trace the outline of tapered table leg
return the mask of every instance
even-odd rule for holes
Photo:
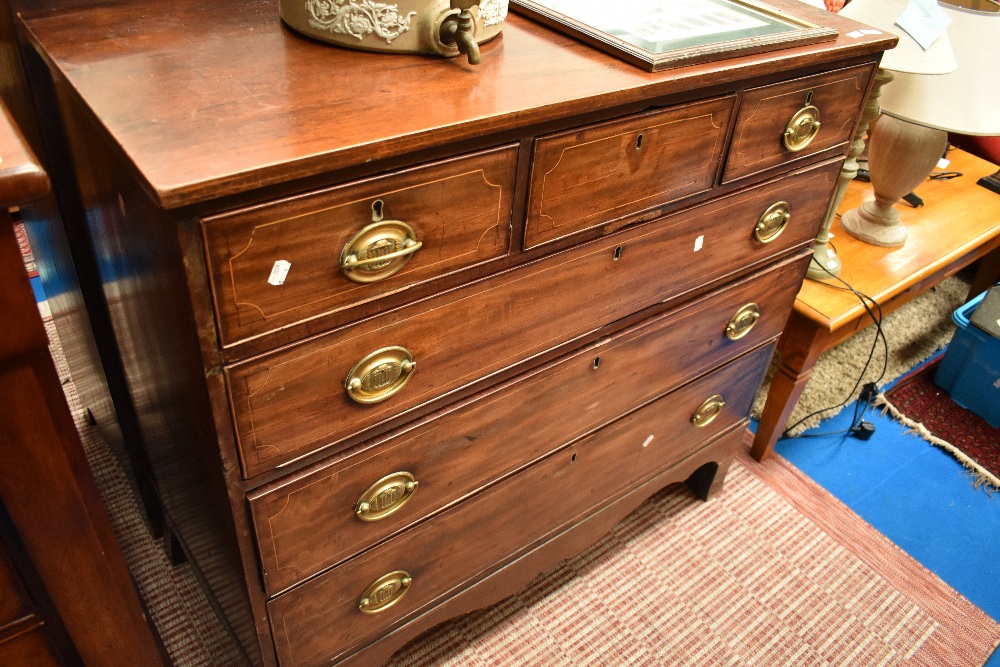
[[[992,251],[981,259],[972,282],[967,300],[971,299],[995,284],[1000,280],[1000,247]]]
[[[781,358],[781,365],[772,378],[765,405],[750,454],[758,461],[762,461],[769,455],[784,429],[790,415],[805,387],[816,361],[829,344],[831,335],[828,331],[820,328],[812,321],[793,311],[778,344],[778,348]]]

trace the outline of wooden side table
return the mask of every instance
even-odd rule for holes
[[[997,171],[997,166],[955,148],[950,154],[950,170],[964,174],[951,180],[927,180],[917,192],[926,205],[916,209],[903,204],[897,205],[910,237],[901,248],[884,248],[866,244],[848,235],[840,226],[839,215],[832,227],[833,240],[843,261],[842,279],[880,304],[883,313],[889,313],[975,261],[982,260],[969,295],[975,295],[997,280],[1000,270],[1000,196],[976,184],[979,178]],[[860,301],[849,291],[837,290],[811,280],[805,280],[778,345],[782,363],[772,381],[751,452],[758,461],[767,457],[782,433],[820,355],[872,323]],[[840,206],[840,213],[858,205],[872,190],[868,183],[852,182]]]

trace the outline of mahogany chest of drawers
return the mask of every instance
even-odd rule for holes
[[[816,11],[808,16],[841,31],[835,41],[650,74],[511,14],[502,37],[483,46],[479,68],[458,60],[359,53],[311,43],[281,28],[271,2],[179,2],[136,11],[115,3],[25,18],[23,28],[51,74],[126,375],[167,520],[253,664],[375,664],[437,622],[508,596],[540,572],[583,549],[665,484],[685,482],[705,499],[717,489],[746,433],[748,411],[803,276],[812,240],[831,198],[881,51],[892,43],[884,36],[847,37],[854,24]],[[790,121],[806,105],[820,116],[798,139]]]

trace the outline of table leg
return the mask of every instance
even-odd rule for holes
[[[980,259],[975,275],[972,281],[970,291],[967,298],[967,301],[984,291],[995,284],[1000,280],[1000,248],[996,248]]]
[[[750,454],[758,461],[762,461],[768,456],[784,430],[788,418],[805,388],[813,367],[830,342],[830,333],[817,327],[815,323],[793,311],[777,346],[781,357],[781,364],[772,379],[767,398]]]

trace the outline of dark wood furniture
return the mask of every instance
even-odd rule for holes
[[[0,228],[0,277],[4,286],[0,293],[0,451],[4,462],[0,482],[0,664],[11,667],[54,665],[162,665],[161,649],[148,622],[89,468],[48,347],[48,339],[24,266],[8,209],[47,194],[50,182],[11,121],[5,107],[0,104],[0,206],[5,210]]]
[[[997,166],[958,149],[951,150],[949,170],[963,175],[949,180],[927,180],[917,191],[925,203],[918,209],[896,204],[909,235],[906,244],[899,248],[885,248],[866,244],[843,231],[837,218],[831,229],[843,266],[840,278],[877,301],[883,313],[891,312],[976,261],[981,261],[969,295],[977,295],[1000,278],[1000,196],[976,183],[980,178],[995,172]],[[751,452],[757,460],[764,460],[780,437],[820,355],[871,324],[871,319],[857,297],[837,287],[843,285],[833,280],[819,282],[805,281],[778,346],[782,363],[773,378]],[[841,205],[840,212],[856,207],[872,192],[870,184],[857,181],[850,184]]]
[[[48,66],[66,130],[123,365],[169,526],[208,587],[251,662],[262,664],[373,664],[439,621],[499,599],[597,539],[658,488],[684,481],[705,498],[718,489],[736,449],[745,443],[748,409],[792,302],[881,52],[894,42],[885,36],[846,37],[856,24],[785,0],[775,2],[842,31],[837,40],[652,75],[511,14],[501,37],[482,46],[482,63],[345,51],[302,39],[281,26],[272,1],[179,2],[134,8],[123,2],[22,16],[24,35]],[[809,104],[820,109],[821,124],[788,125]],[[818,129],[810,144],[793,152],[783,142],[794,141]]]
[[[44,64],[34,51],[26,47],[15,25],[19,11],[59,11],[85,3],[80,0],[7,0],[0,4],[0,95],[29,146],[49,176],[52,186],[50,193],[20,205],[20,216],[29,237],[49,308],[77,394],[125,471],[138,486],[150,526],[155,535],[160,527],[159,504],[152,492],[151,475],[141,442],[142,438],[127,386],[100,279],[74,171],[58,116],[58,105]]]

